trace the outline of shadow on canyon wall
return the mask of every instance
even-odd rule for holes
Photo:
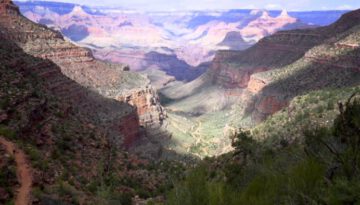
[[[41,84],[38,91],[41,94],[53,98],[63,104],[66,110],[62,110],[66,119],[69,115],[75,115],[85,123],[93,125],[98,129],[103,131],[112,146],[117,149],[126,149],[131,152],[136,146],[141,146],[141,142],[145,139],[152,139],[154,149],[159,149],[159,153],[151,154],[156,158],[168,158],[167,154],[173,158],[182,160],[186,159],[192,160],[192,157],[179,154],[170,150],[164,150],[163,145],[172,144],[171,133],[160,133],[158,127],[152,128],[145,128],[140,126],[138,114],[135,107],[127,103],[105,97],[92,90],[82,86],[76,82],[62,74],[60,67],[50,60],[35,57],[28,54],[14,42],[10,41],[0,33],[0,59],[5,69],[0,69],[0,78],[4,72],[11,69],[20,73],[27,78],[31,78],[37,84]],[[35,142],[38,141],[46,141],[46,139],[40,139],[45,137],[37,129],[39,122],[44,121],[43,113],[45,109],[49,109],[46,100],[41,109],[35,109],[31,115],[29,124],[20,130],[19,137],[27,140],[30,133],[38,139],[28,139]],[[15,116],[17,107],[13,106],[13,111],[9,113]],[[157,132],[162,135],[156,135]],[[141,155],[146,156],[146,153]]]
[[[251,103],[248,104],[246,110],[246,117],[252,114],[256,121],[261,121],[273,113],[278,111],[287,106],[292,99],[297,96],[304,95],[310,92],[326,89],[337,89],[360,85],[360,60],[356,57],[360,55],[360,49],[356,49],[348,53],[343,54],[333,59],[329,58],[318,58],[304,57],[304,59],[299,61],[296,66],[302,66],[298,63],[304,63],[303,67],[291,74],[287,77],[269,84],[263,88],[261,92],[252,99]],[[268,113],[262,113],[257,110],[261,103],[270,98],[272,99],[265,110],[272,111]],[[305,61],[310,61],[310,64],[305,64]]]
[[[149,67],[153,65],[157,66],[160,70],[164,71],[167,74],[176,78],[176,80],[189,82],[190,81],[194,80],[204,73],[208,68],[210,66],[210,62],[200,64],[199,66],[195,67],[192,66],[188,64],[183,60],[178,59],[176,55],[171,55],[163,54],[156,52],[150,52],[145,55],[146,63],[147,65],[144,67]]]

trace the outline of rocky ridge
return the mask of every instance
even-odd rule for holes
[[[6,38],[15,42],[28,53],[39,58],[52,61],[60,67],[63,74],[83,86],[103,95],[103,96],[119,100],[123,99],[124,95],[128,96],[133,94],[132,99],[141,98],[145,99],[150,97],[147,95],[154,95],[152,98],[153,103],[149,103],[145,100],[134,100],[133,106],[139,108],[139,115],[140,119],[145,118],[148,120],[142,120],[141,123],[146,121],[149,123],[159,124],[166,115],[162,114],[162,109],[157,100],[156,93],[151,87],[147,79],[140,75],[124,71],[125,66],[111,64],[95,60],[90,50],[78,47],[71,43],[63,39],[62,35],[58,32],[35,24],[21,16],[17,11],[10,17],[4,17],[1,21],[2,28],[7,32]],[[64,86],[67,83],[62,82],[58,82],[52,85]],[[144,91],[139,93],[139,89]],[[137,103],[146,103],[144,104],[135,104]],[[111,93],[107,92],[111,89]]]
[[[70,105],[78,108],[94,122],[101,119],[100,115],[105,115],[109,122],[103,122],[104,126],[118,127],[124,127],[123,123],[128,123],[122,119],[122,116],[127,116],[131,112],[135,120],[137,117],[136,110],[125,104],[119,104],[109,101],[103,102],[100,96],[87,90],[82,86],[62,74],[64,72],[51,59],[41,58],[44,54],[39,53],[39,49],[30,50],[29,44],[36,45],[33,41],[37,41],[37,45],[41,45],[40,40],[54,42],[58,41],[58,43],[63,41],[61,34],[36,25],[24,18],[18,13],[14,12],[9,15],[2,15],[0,21],[0,26],[2,30],[2,41],[14,41],[18,44],[15,46],[22,46],[25,51],[31,55],[38,56],[39,60],[27,61],[20,61],[19,59],[8,57],[3,59],[3,63],[13,68],[20,67],[37,76],[44,81],[47,88],[57,96],[70,104]],[[70,50],[64,52],[59,48],[58,56],[60,53],[67,54],[71,60],[71,55],[80,58],[77,64],[80,66],[80,59],[85,58],[92,60],[89,56],[89,52],[85,52],[79,48],[72,46]],[[118,132],[118,135],[123,135],[126,141],[135,141],[139,136],[139,127],[129,133],[124,133]],[[41,53],[46,53],[52,56],[51,53],[56,53],[56,49],[51,49],[50,45],[47,52],[44,48]],[[22,50],[14,50],[14,53],[22,54]],[[117,112],[112,112],[105,107],[111,107]],[[15,26],[25,27],[25,29],[21,29]],[[15,32],[17,29],[24,32]],[[71,45],[64,41],[67,46]],[[97,113],[92,112],[95,109]],[[55,61],[59,61],[58,57]],[[31,27],[27,29],[26,26]]]
[[[122,68],[114,67],[105,67],[107,64],[94,60],[86,51],[66,43],[58,33],[30,22],[20,15],[16,6],[10,1],[0,1],[0,16],[0,79],[0,134],[10,141],[17,144],[25,153],[31,162],[33,182],[31,200],[33,204],[70,203],[87,204],[90,200],[97,204],[106,203],[108,199],[97,194],[104,186],[112,196],[119,196],[115,200],[121,204],[128,204],[132,197],[139,194],[143,198],[147,198],[159,190],[164,184],[166,175],[161,171],[153,172],[152,163],[135,155],[126,152],[123,148],[131,148],[141,135],[140,122],[136,108],[127,103],[112,99],[99,94],[101,90],[81,85],[74,80],[80,80],[85,85],[88,81],[78,77],[81,72],[69,77],[63,74],[72,71],[64,69],[62,63],[67,63],[75,69],[67,60],[72,60],[79,68],[82,61],[89,70],[96,69],[95,65],[102,69],[117,70]],[[47,58],[43,56],[46,52],[40,49],[31,50],[28,46],[36,41],[49,49],[47,53],[58,58],[52,57]],[[93,82],[97,81],[100,89],[108,85],[103,79],[88,79]],[[127,88],[134,89],[142,88],[132,84],[127,84]],[[61,51],[60,46],[71,47]],[[112,185],[116,182],[116,190]],[[21,26],[25,28],[17,31]],[[62,61],[59,56],[64,56]]]

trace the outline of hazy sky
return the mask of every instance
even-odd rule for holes
[[[360,0],[285,0],[216,0],[53,0],[51,1],[68,2],[77,3],[87,5],[120,6],[126,8],[142,10],[162,10],[160,11],[168,10],[194,10],[217,9],[242,9],[246,8],[253,9],[255,8],[260,9],[276,9],[299,10],[351,10],[360,8]]]

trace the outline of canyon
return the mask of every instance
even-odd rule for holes
[[[263,121],[269,116],[287,106],[289,100],[277,95],[281,92],[257,99],[273,80],[261,75],[289,64],[299,59],[311,48],[321,43],[324,37],[315,33],[302,31],[296,32],[286,31],[290,29],[305,29],[312,30],[318,26],[311,21],[319,18],[320,13],[282,12],[258,10],[221,11],[215,16],[206,13],[188,12],[169,13],[159,12],[140,13],[124,10],[110,10],[93,8],[72,4],[61,4],[67,11],[57,11],[57,5],[19,2],[23,14],[33,21],[44,24],[61,32],[76,44],[91,49],[95,57],[113,63],[121,63],[129,65],[126,69],[138,71],[150,79],[144,88],[148,93],[135,90],[133,96],[127,92],[119,96],[112,95],[109,88],[100,89],[103,94],[136,106],[140,117],[140,125],[149,127],[145,134],[149,139],[139,144],[148,144],[139,150],[153,150],[153,142],[165,150],[186,154],[192,149],[198,150],[191,154],[202,157],[206,155],[217,155],[227,151],[231,144],[226,129],[236,130],[240,127],[251,127]],[[195,139],[194,132],[210,139],[200,141]],[[322,26],[333,22],[329,19],[323,18],[324,22],[317,22]],[[217,128],[209,129],[195,126],[199,124]],[[159,126],[147,125],[155,119]],[[327,13],[323,13],[324,17],[332,17]],[[158,103],[152,103],[163,101],[163,107]],[[333,13],[334,17],[343,13]],[[219,144],[218,139],[226,139]],[[203,151],[212,146],[211,151]],[[91,74],[84,79],[95,76]],[[85,85],[93,86],[92,82]],[[314,14],[314,19],[308,17]],[[109,76],[103,79],[112,79]],[[145,113],[146,107],[149,113]],[[265,37],[271,35],[270,39]]]
[[[314,27],[332,22],[340,16],[342,12],[333,12],[332,16],[327,12],[302,13],[298,12],[251,10],[215,11],[202,12],[198,11],[179,12],[145,12],[103,7],[89,7],[65,3],[17,2],[23,14],[34,22],[43,24],[62,32],[65,36],[77,44],[91,49],[96,58],[115,63],[128,64],[131,70],[142,71],[152,79],[157,78],[160,82],[166,80],[168,75],[179,81],[191,81],[198,77],[207,70],[217,51],[222,49],[241,50],[248,48],[264,37],[272,34],[280,30]],[[147,72],[148,68],[164,71],[166,75],[151,76],[154,72]],[[321,17],[323,22],[316,20]],[[65,8],[59,11],[58,7]],[[318,24],[312,23],[317,21]]]
[[[199,122],[206,122],[207,126],[203,128],[203,139],[208,142],[200,143],[194,139],[193,146],[200,147],[196,152],[203,156],[209,153],[217,154],[225,146],[230,144],[230,140],[226,141],[229,136],[225,134],[229,128],[236,130],[243,128],[252,129],[276,113],[287,109],[293,99],[305,94],[322,90],[333,90],[359,86],[360,80],[358,55],[358,28],[359,9],[345,15],[332,25],[323,27],[298,30],[281,31],[262,39],[253,46],[243,51],[218,51],[209,69],[203,75],[191,82],[178,84],[160,89],[160,93],[168,100],[166,106],[169,110],[170,120],[178,120],[179,116],[185,116],[189,122],[171,130],[187,130],[184,135],[179,133],[177,137],[181,142],[194,129],[186,125]],[[221,145],[216,142],[216,137],[213,138],[209,136],[221,136],[225,144]],[[203,149],[207,149],[206,153],[200,150]]]
[[[159,12],[141,14],[124,9],[120,10],[103,8],[91,8],[74,4],[43,2],[13,2],[9,0],[0,0],[0,136],[2,144],[13,143],[31,171],[30,200],[35,204],[55,204],[60,202],[86,204],[90,201],[99,204],[114,202],[121,204],[141,204],[152,198],[157,203],[164,203],[163,195],[174,186],[173,180],[183,178],[186,166],[190,167],[203,158],[231,154],[234,148],[235,136],[245,128],[258,140],[273,139],[274,149],[303,140],[299,123],[311,119],[315,123],[310,126],[329,125],[337,111],[333,107],[342,105],[340,101],[360,89],[360,9],[347,13],[333,23],[331,16],[321,24],[315,25],[302,15],[309,16],[307,12],[266,11],[262,10],[217,11],[215,16],[205,12],[178,13],[174,16]],[[8,178],[9,188],[5,190],[0,184],[0,203],[16,195],[16,185],[22,181]],[[0,169],[11,175],[12,171],[20,171],[0,145],[0,156],[6,159],[0,165]],[[291,136],[287,130],[299,130]],[[310,13],[319,18],[323,13]],[[276,124],[278,129],[271,129],[269,125]],[[332,15],[340,15],[340,10]]]
[[[194,156],[217,155],[227,151],[224,147],[229,147],[230,141],[226,130],[236,130],[242,127],[252,127],[264,121],[268,117],[288,106],[294,96],[289,96],[281,90],[269,88],[279,79],[272,77],[296,62],[304,60],[321,63],[321,59],[309,55],[310,50],[325,43],[328,36],[332,36],[331,31],[325,27],[318,28],[314,25],[300,21],[303,17],[298,13],[289,13],[285,11],[277,13],[259,10],[247,11],[240,11],[244,16],[235,20],[222,21],[211,19],[192,25],[199,16],[195,17],[188,13],[173,14],[175,18],[169,18],[168,14],[149,12],[148,16],[130,12],[102,14],[106,9],[95,11],[83,6],[71,4],[64,4],[65,11],[56,11],[57,6],[35,3],[19,3],[22,7],[22,13],[33,21],[45,24],[40,35],[32,36],[30,30],[34,28],[25,24],[25,34],[18,33],[13,35],[18,28],[8,29],[10,34],[8,38],[18,43],[24,51],[36,57],[54,62],[60,67],[63,74],[80,85],[104,97],[121,102],[133,108],[123,113],[120,125],[110,125],[119,128],[120,133],[125,133],[124,147],[129,148],[133,144],[140,145],[134,150],[168,150],[185,154],[195,148]],[[68,81],[56,80],[51,89],[55,92],[59,91],[62,98],[75,102],[82,102],[81,89],[75,88]],[[188,45],[177,51],[173,43],[186,41],[200,49]],[[176,27],[164,38],[165,23]],[[182,18],[188,21],[175,26],[173,20]],[[231,42],[240,43],[242,48],[233,50]],[[47,77],[56,71],[47,71],[39,74]],[[93,103],[84,103],[81,109],[87,107],[90,111]],[[199,141],[195,135],[201,135],[210,139]],[[97,115],[109,117],[109,110]],[[116,28],[111,24],[115,20],[121,22]],[[60,33],[65,34],[72,42],[65,40]],[[149,33],[146,37],[136,35],[144,32]],[[140,136],[145,136],[146,142],[136,143],[141,141]],[[135,50],[127,50],[128,46],[117,46],[127,44]],[[225,44],[231,50],[221,50]],[[160,14],[164,25],[159,26]],[[201,128],[204,124],[215,129]],[[114,41],[119,34],[121,42]],[[187,56],[200,58],[190,60]],[[137,70],[142,72],[135,73],[128,70]],[[108,26],[99,26],[106,21]],[[221,143],[216,143],[220,139],[226,139]],[[87,46],[81,49],[75,45]],[[181,40],[175,38],[177,32]],[[187,48],[197,53],[189,53]],[[188,30],[181,27],[187,24]],[[213,148],[204,152],[208,146]],[[93,42],[102,42],[102,46]],[[199,60],[202,56],[208,60]],[[136,42],[140,45],[129,45]],[[95,60],[95,57],[106,61]],[[38,43],[42,40],[48,43]],[[47,65],[40,65],[42,69]]]

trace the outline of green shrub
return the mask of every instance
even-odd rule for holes
[[[188,176],[185,181],[180,184],[180,186],[176,186],[173,191],[168,195],[169,199],[168,204],[171,205],[192,205],[190,204],[207,205],[208,203],[208,193],[205,167],[199,167],[195,169],[194,169]]]
[[[41,160],[41,155],[42,155],[39,150],[35,147],[29,145],[29,146],[26,147],[26,152],[29,156],[31,161],[32,161],[36,162]]]
[[[334,110],[335,108],[335,106],[333,101],[328,101],[327,104],[327,110]]]
[[[316,204],[320,199],[319,194],[321,191],[323,181],[323,177],[325,173],[325,169],[324,168],[319,161],[316,161],[312,159],[308,159],[298,164],[294,167],[289,170],[288,177],[288,185],[289,191],[288,195],[292,197],[292,201],[298,204]]]
[[[241,204],[251,204],[255,205],[266,204],[279,204],[279,199],[281,195],[281,180],[282,182],[281,176],[261,175],[256,177],[247,185],[245,189],[242,193],[240,198]]]
[[[63,181],[59,181],[57,185],[57,189],[56,190],[60,197],[65,198],[70,198],[72,203],[73,204],[79,204],[79,195],[74,187],[73,187],[67,183]]]
[[[12,130],[6,126],[2,125],[0,125],[0,135],[1,135],[5,137],[10,139],[14,139],[16,137],[16,133]]]
[[[15,204],[14,200],[11,200],[7,202],[6,201],[5,205],[15,205]]]
[[[10,188],[12,184],[11,185],[11,180],[16,179],[16,167],[14,166],[7,166],[9,167],[5,167],[1,169],[0,170],[0,187],[8,187]]]
[[[32,194],[35,198],[40,199],[44,194],[44,193],[40,188],[36,187],[35,186],[32,190]]]
[[[329,191],[325,197],[324,196],[326,204],[332,205],[353,204],[359,204],[360,200],[360,182],[359,180],[349,181],[345,179],[337,179],[333,185],[331,186]]]

